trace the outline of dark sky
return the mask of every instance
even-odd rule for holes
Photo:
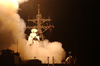
[[[97,40],[98,34],[97,36],[98,32],[95,30],[97,30],[98,24],[96,23],[100,22],[99,17],[99,2],[95,0],[96,1],[90,0],[29,0],[29,1],[20,5],[21,11],[19,11],[20,16],[25,20],[26,24],[27,24],[28,15],[31,17],[29,18],[33,18],[34,15],[34,19],[37,13],[37,5],[40,4],[40,7],[42,15],[44,18],[48,18],[50,15],[51,19],[51,24],[52,24],[56,27],[52,30],[51,34],[48,32],[47,31],[48,35],[50,34],[49,40],[52,41],[57,41],[62,43],[63,47],[67,53],[67,55],[69,51],[72,51],[72,55],[75,56],[75,46],[76,48],[76,55],[78,59],[79,60],[83,60],[81,59],[85,60],[86,58],[88,59],[87,62],[90,58],[92,61],[93,57],[96,57],[100,55],[98,52],[99,52],[99,47],[98,38]],[[27,32],[28,34],[28,31]]]

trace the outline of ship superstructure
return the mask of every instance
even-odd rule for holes
[[[48,19],[46,19],[42,18],[42,16],[40,12],[40,5],[38,3],[38,14],[37,14],[35,19],[29,19],[26,21],[31,22],[32,22],[36,24],[37,25],[33,25],[31,28],[31,26],[27,26],[27,28],[32,30],[33,29],[37,29],[38,31],[37,30],[38,35],[41,40],[44,40],[44,36],[43,33],[47,30],[52,27],[53,28],[55,27],[52,25],[50,25],[50,22],[51,20],[49,16]],[[48,22],[48,25],[44,25],[45,22]]]

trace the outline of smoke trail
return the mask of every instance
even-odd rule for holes
[[[18,2],[20,3],[24,2],[25,1],[27,0],[21,0],[17,2],[17,0],[4,0],[0,0],[0,46],[2,46],[0,49],[0,50],[3,49],[10,48],[8,47],[12,44],[16,44],[17,39],[19,39],[20,37],[20,39],[24,37],[25,24],[23,19],[21,19],[19,15],[18,16],[17,11],[19,7],[19,5]]]
[[[50,59],[50,63],[52,63],[52,57],[54,56],[55,59],[57,63],[61,63],[61,60],[65,58],[65,52],[63,48],[62,49],[62,44],[59,42],[50,42],[47,40],[42,41],[36,44],[34,44],[31,46],[27,45],[24,32],[26,27],[23,19],[21,19],[19,15],[17,13],[19,6],[19,4],[28,1],[26,0],[0,0],[0,50],[9,48],[15,51],[16,53],[17,49],[16,47],[17,43],[17,38],[18,40],[18,50],[22,59],[23,57],[26,60],[33,59],[35,57],[38,59],[42,60],[43,64],[44,63],[49,55]]]

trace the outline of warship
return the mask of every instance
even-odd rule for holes
[[[29,45],[30,44],[31,45],[35,43],[33,42],[39,41],[37,42],[42,41],[43,41],[45,37],[44,37],[43,33],[48,30],[51,32],[51,29],[56,28],[54,26],[50,24],[50,22],[51,20],[49,15],[48,19],[46,19],[42,18],[42,16],[40,12],[40,6],[38,3],[38,14],[37,14],[35,19],[29,19],[29,15],[28,17],[28,21],[27,19],[28,23],[28,26],[26,28],[31,30],[30,36],[28,37],[28,41],[30,41]],[[27,64],[32,64],[39,65],[43,65],[44,66],[44,65],[48,66],[46,65],[50,66],[48,65],[53,66],[60,66],[58,65],[63,66],[61,65],[68,66],[80,66],[75,62],[77,61],[76,57],[74,58],[72,58],[71,53],[70,51],[69,54],[69,55],[66,59],[61,61],[63,63],[60,64],[56,62],[55,64],[55,59],[56,58],[52,57],[52,64],[49,63],[49,57],[47,57],[47,63],[46,64],[41,62],[42,61],[38,59],[37,60],[35,56],[34,59],[27,61],[26,65]],[[29,22],[32,22],[36,25],[30,26],[29,26]],[[48,24],[45,24],[46,23]]]
[[[63,63],[55,63],[55,59],[56,58],[52,57],[52,63],[53,64],[49,63],[49,57],[47,57],[47,63],[42,63],[42,61],[38,59],[37,60],[35,56],[34,59],[29,60],[25,61],[22,61],[20,57],[18,56],[20,56],[18,52],[16,53],[14,53],[14,51],[7,49],[8,50],[3,50],[1,51],[0,60],[0,66],[78,66],[80,65],[76,63],[76,57],[73,59],[71,55],[71,52],[69,52],[69,57],[68,57],[64,60],[60,61]],[[28,18],[27,22],[28,20],[28,26],[26,28],[31,30],[31,32],[29,36],[28,37],[29,44],[30,46],[36,42],[43,41],[45,38],[43,34],[45,31],[50,30],[50,32],[53,27],[54,29],[54,26],[50,24],[50,22],[51,20],[49,15],[48,19],[46,19],[42,18],[42,16],[40,12],[40,6],[38,3],[38,14],[37,14],[35,19],[30,19]],[[32,22],[36,25],[32,26],[29,26],[29,22]],[[47,24],[45,24],[46,21]]]

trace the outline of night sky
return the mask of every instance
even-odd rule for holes
[[[82,64],[86,62],[87,64],[88,62],[92,63],[88,60],[93,60],[92,62],[96,61],[92,59],[94,59],[94,57],[98,58],[100,54],[99,53],[99,45],[97,37],[99,36],[97,30],[97,26],[99,29],[99,25],[98,23],[100,22],[99,17],[99,2],[95,0],[96,1],[90,0],[59,0],[29,0],[29,1],[20,5],[20,9],[22,9],[18,12],[22,19],[23,18],[25,21],[27,26],[28,22],[27,21],[29,14],[29,18],[32,18],[36,16],[37,14],[37,10],[38,6],[36,5],[40,4],[40,7],[43,18],[48,18],[50,15],[51,20],[51,24],[52,24],[56,27],[52,30],[51,34],[48,30],[45,34],[46,35],[51,35],[47,38],[52,42],[53,41],[57,41],[62,43],[62,45],[66,52],[66,57],[68,56],[68,52],[71,51],[72,51],[73,58],[75,55],[75,46],[76,48],[76,56],[79,63]],[[28,35],[30,31],[27,28],[25,32]]]

